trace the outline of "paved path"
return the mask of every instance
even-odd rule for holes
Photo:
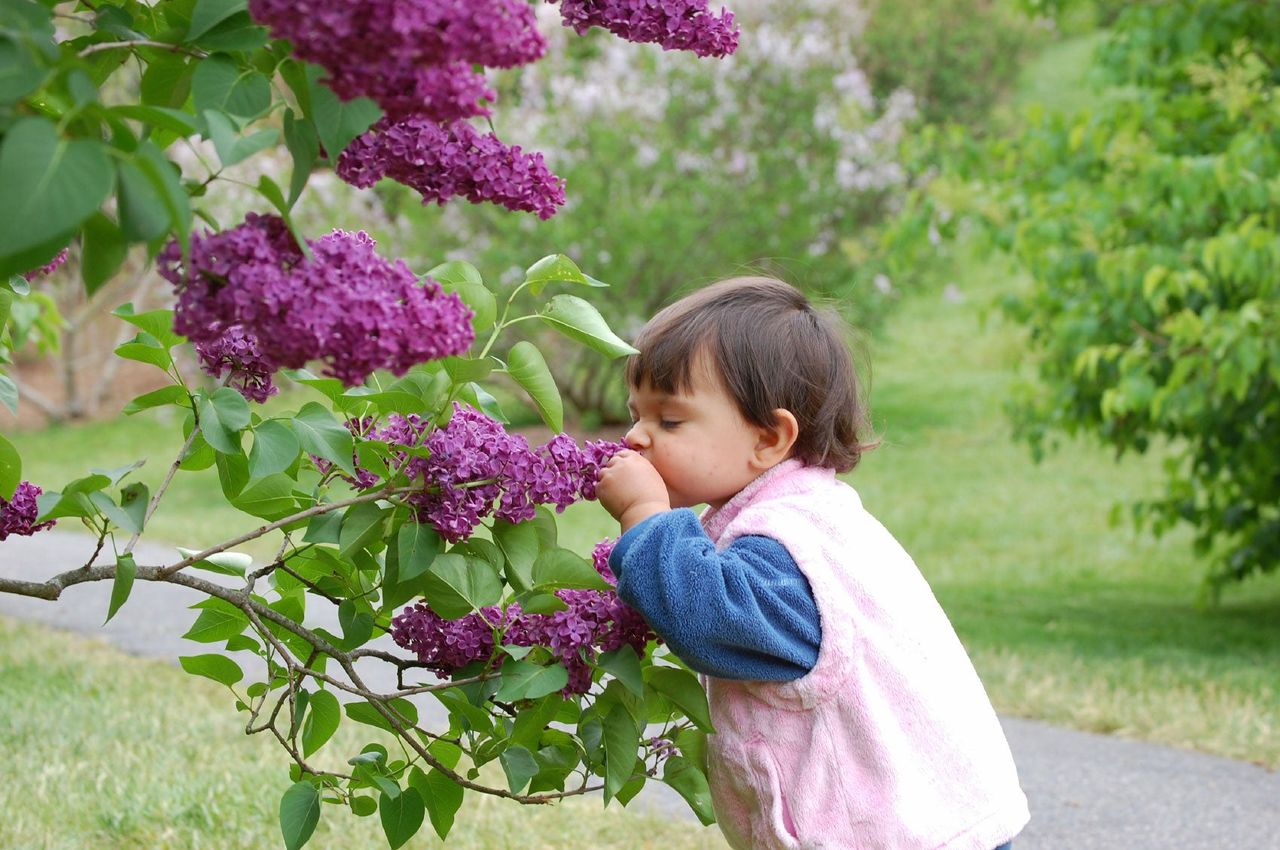
[[[1074,731],[1014,718],[1002,718],[1033,810],[1032,823],[1014,844],[1020,850],[1221,850],[1232,848],[1280,850],[1280,775],[1247,763],[1135,741]],[[128,603],[107,626],[102,627],[111,585],[103,582],[69,588],[57,603],[0,594],[0,614],[103,638],[129,653],[173,661],[177,656],[210,651],[180,638],[195,617],[186,607],[200,598],[200,594],[176,586],[138,583]],[[39,580],[81,563],[91,550],[90,538],[72,533],[46,532],[31,538],[11,538],[0,546],[0,577]],[[637,801],[652,809],[691,818],[681,801],[667,787],[653,783]],[[151,564],[172,560],[175,550],[151,545],[138,549],[138,563]],[[309,624],[326,624],[322,617]]]

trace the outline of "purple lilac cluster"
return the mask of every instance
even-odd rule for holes
[[[264,358],[261,348],[256,337],[248,333],[238,324],[226,328],[219,337],[205,342],[196,343],[194,347],[204,373],[220,379],[228,375],[227,385],[237,390],[247,399],[261,403],[279,391],[272,379],[275,369],[270,361]]]
[[[273,37],[289,39],[297,57],[322,65],[329,75],[325,82],[345,101],[364,95],[374,99],[392,119],[418,115],[439,121],[490,114],[485,104],[496,98],[475,66],[508,68],[535,61],[544,55],[547,43],[537,29],[535,12],[527,0],[267,0],[250,0],[249,11],[254,18],[270,27]]]
[[[594,499],[599,470],[623,445],[608,441],[589,441],[581,449],[568,435],[558,435],[540,447],[532,448],[523,436],[508,434],[500,423],[469,407],[457,404],[448,425],[432,432],[425,441],[430,457],[410,459],[406,471],[411,480],[422,480],[425,489],[408,497],[417,508],[420,519],[433,525],[445,539],[455,543],[469,536],[482,518],[490,514],[513,524],[532,519],[537,505],[554,504],[559,512],[579,499]]]
[[[700,56],[724,57],[737,49],[739,33],[732,13],[722,8],[718,16],[710,13],[707,0],[560,0],[560,11],[565,25],[584,35],[591,27],[601,27],[619,37],[632,42],[660,44],[665,50],[689,50]]]
[[[513,210],[532,212],[544,220],[552,216],[565,201],[564,183],[547,168],[541,153],[526,153],[518,146],[507,146],[492,133],[483,133],[462,120],[443,125],[426,118],[418,117],[395,121],[385,118],[347,147],[338,161],[337,174],[345,181],[363,189],[387,176],[420,192],[424,204],[434,201],[442,205],[454,196],[462,196],[473,203],[492,202]]]
[[[27,271],[22,274],[23,278],[29,282],[33,281],[35,278],[50,274],[61,266],[67,261],[69,254],[69,248],[64,248],[46,264],[38,268]]]
[[[192,236],[189,266],[184,264],[180,245],[172,240],[156,259],[159,273],[173,284],[178,295],[174,329],[205,349],[201,359],[207,368],[231,373],[231,382],[248,398],[259,400],[271,394],[269,376],[281,367],[300,368],[311,360],[323,360],[326,372],[349,386],[360,384],[373,370],[385,368],[400,376],[417,363],[465,352],[474,339],[470,311],[456,294],[445,294],[433,279],[419,280],[402,261],[389,262],[374,251],[375,243],[366,233],[337,231],[309,243],[314,259],[305,258],[281,218],[250,213],[241,225],[223,232]]]
[[[567,605],[566,609],[552,614],[526,614],[514,602],[504,610],[494,606],[452,621],[440,617],[424,603],[412,604],[393,620],[392,635],[397,644],[415,653],[420,662],[444,677],[475,661],[487,661],[493,656],[495,631],[507,646],[547,646],[570,675],[564,695],[581,694],[589,691],[592,675],[591,663],[601,654],[628,645],[642,655],[648,641],[656,637],[640,615],[620,600],[614,591],[562,590],[555,594]],[[617,581],[608,567],[608,558],[615,541],[605,539],[593,550],[593,563],[602,576],[613,585]]]
[[[35,522],[38,516],[37,497],[43,492],[40,487],[27,481],[21,481],[12,498],[7,500],[0,496],[0,541],[4,541],[9,535],[29,536],[51,527],[56,523],[52,520],[40,523]]]

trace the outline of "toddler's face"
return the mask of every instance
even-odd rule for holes
[[[632,388],[628,404],[634,423],[624,439],[628,446],[641,454],[656,468],[665,483],[672,508],[689,507],[704,503],[718,508],[759,475],[762,470],[752,465],[753,453],[760,440],[760,430],[746,421],[708,363],[701,357],[692,370],[691,385],[686,392],[674,395],[662,393],[648,385]]]

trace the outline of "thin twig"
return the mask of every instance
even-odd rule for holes
[[[133,49],[139,47],[151,47],[166,50],[177,53],[184,53],[199,58],[206,58],[209,54],[202,50],[190,48],[184,45],[145,39],[136,39],[113,42],[101,42],[90,45],[79,52],[78,57],[83,58],[96,53],[119,48]]]

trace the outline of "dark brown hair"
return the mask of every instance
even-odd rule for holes
[[[800,430],[791,456],[844,473],[856,466],[863,452],[874,447],[861,383],[845,338],[846,327],[840,317],[829,310],[817,310],[799,290],[777,279],[762,277],[738,277],[712,284],[664,308],[645,325],[634,342],[640,353],[629,358],[625,374],[631,386],[647,385],[660,392],[675,394],[688,390],[697,358],[703,355],[747,422],[759,427],[775,427],[774,409],[783,408],[795,415]]]

